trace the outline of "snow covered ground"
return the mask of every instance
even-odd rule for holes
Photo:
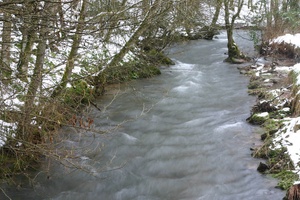
[[[280,36],[274,39],[273,41],[274,43],[278,43],[279,44],[283,42],[289,44],[294,45],[296,47],[300,48],[300,33],[296,34],[286,34],[282,36]]]
[[[300,167],[298,163],[299,163],[300,159],[300,117],[296,117],[294,118],[286,118],[284,123],[286,125],[284,129],[277,132],[276,137],[274,140],[275,142],[282,141],[282,145],[286,147],[290,156],[290,157],[294,164],[296,168],[296,172],[300,175]],[[296,47],[296,48],[300,48],[300,34],[286,34],[284,35],[279,37],[273,40],[273,42],[278,43],[282,43],[282,42],[290,44]],[[300,63],[296,63],[292,68],[293,71],[298,75],[296,80],[297,80],[296,84],[300,86]]]
[[[272,140],[276,148],[286,147],[289,155],[295,167],[295,172],[300,176],[300,117],[296,116],[297,117],[288,117],[283,119],[284,126],[278,130],[275,134],[275,138]],[[286,43],[291,45],[296,48],[300,48],[300,34],[286,34],[276,38],[271,41],[271,43]],[[298,63],[293,66],[280,66],[274,70],[294,71],[297,76],[296,81],[296,85],[300,86],[300,63]],[[259,75],[259,72],[256,74]]]

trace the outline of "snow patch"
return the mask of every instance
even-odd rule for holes
[[[17,127],[17,123],[9,123],[2,120],[0,120],[0,147],[2,147],[5,143],[7,141],[7,137],[11,136],[13,137],[14,135],[15,130],[16,132]]]
[[[296,117],[298,118],[285,118],[284,121],[284,125],[286,125],[275,134],[274,143],[276,145],[275,148],[277,148],[286,147],[289,155],[295,167],[296,172],[299,176],[300,174],[300,168],[299,164],[300,158],[299,151],[300,153],[300,117]]]
[[[271,43],[277,43],[279,44],[283,42],[289,44],[294,45],[296,47],[300,47],[300,33],[296,33],[298,34],[286,34],[282,36],[280,36],[273,40]]]
[[[269,113],[268,112],[265,112],[257,114],[258,117],[260,117],[264,118],[269,116]]]

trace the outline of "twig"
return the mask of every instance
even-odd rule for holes
[[[98,107],[97,104],[91,101],[88,101],[99,111],[101,111],[101,108]]]
[[[0,187],[0,189],[5,196],[10,200],[12,200],[6,193],[3,188]]]
[[[109,104],[104,107],[103,111],[107,111],[106,110],[116,99],[120,92],[120,88],[116,93],[116,95],[115,93],[113,98],[109,103]]]

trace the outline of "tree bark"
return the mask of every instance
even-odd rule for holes
[[[87,0],[83,0],[82,3],[81,7],[80,14],[77,25],[75,34],[73,38],[73,42],[70,53],[67,60],[66,66],[62,79],[60,83],[54,90],[51,97],[54,98],[60,95],[65,88],[72,74],[72,70],[74,69],[75,65],[74,66],[76,58],[78,55],[78,51],[82,38],[82,34],[85,26],[84,21],[85,23],[86,12]]]
[[[27,142],[31,143],[34,136],[29,126],[35,113],[34,105],[38,90],[42,83],[42,74],[47,44],[47,39],[49,34],[48,21],[48,15],[50,15],[50,11],[51,1],[46,1],[44,7],[42,14],[39,27],[40,31],[39,33],[37,49],[35,66],[34,68],[33,75],[29,84],[24,106],[23,121],[19,125],[19,130],[20,138]]]
[[[238,3],[238,9],[236,13],[231,17],[231,21],[230,18],[230,13],[229,8],[230,10],[229,3],[232,1],[230,0],[224,0],[225,14],[225,27],[226,27],[228,43],[227,42],[228,52],[228,58],[224,61],[231,62],[236,62],[236,60],[241,59],[246,57],[241,53],[241,52],[235,42],[233,36],[234,23],[236,19],[239,15],[242,7],[243,5],[243,0],[239,0]]]
[[[32,54],[31,52],[34,42],[34,32],[32,31],[23,31],[23,34],[21,44],[21,50],[17,67],[18,73],[18,77],[22,80],[26,82],[27,82],[29,59]]]
[[[266,16],[267,20],[267,27],[271,28],[272,26],[272,16],[270,7],[272,6],[272,2],[271,0],[269,7],[266,1],[264,2],[265,12],[266,14],[267,12],[267,18]]]
[[[217,0],[217,5],[216,3],[215,10],[216,8],[214,15],[210,26],[213,27],[215,27],[218,19],[219,18],[219,14],[222,6],[222,0]]]
[[[10,54],[11,48],[11,39],[12,27],[11,16],[9,13],[5,13],[3,14],[4,20],[3,20],[2,39],[1,58],[1,72],[4,77],[8,77],[11,75],[12,71],[11,66],[10,68],[11,58],[11,52]],[[4,4],[6,2],[9,2],[9,0],[4,0]]]
[[[17,65],[18,77],[19,78],[23,81],[28,82],[28,70],[29,60],[32,54],[32,50],[36,33],[37,26],[36,26],[38,22],[36,17],[34,17],[38,15],[37,11],[36,4],[27,0],[24,4],[24,10],[26,10],[24,14],[24,20],[21,29],[22,34],[21,47],[21,51],[19,57],[19,61]]]
[[[281,25],[281,21],[280,17],[281,19],[279,12],[279,4],[278,0],[273,0],[272,3],[272,8],[271,8],[274,21],[274,26],[275,30],[281,31],[279,30],[281,30],[280,23]]]

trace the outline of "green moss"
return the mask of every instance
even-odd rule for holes
[[[248,120],[248,122],[253,124],[256,125],[262,125],[265,121],[269,119],[269,115],[263,115],[260,113],[254,113]]]
[[[298,74],[294,71],[293,70],[288,74],[289,82],[294,83],[296,83]]]
[[[124,63],[123,66],[111,68],[111,69],[105,71],[106,83],[110,84],[114,83],[118,83],[128,81],[134,79],[144,78],[148,78],[153,76],[158,75],[161,73],[158,67],[152,64],[148,63],[144,61],[129,61],[131,62]]]
[[[269,136],[264,142],[264,144],[260,147],[256,149],[255,150],[252,154],[253,157],[258,158],[268,159],[268,153],[272,147],[271,147],[273,143],[272,144],[272,140]]]
[[[293,183],[299,179],[299,176],[291,171],[283,170],[285,171],[282,171],[276,174],[272,174],[273,177],[278,179],[280,180],[278,184],[277,185],[278,188],[285,190],[289,189],[293,184]]]
[[[289,155],[288,155],[286,147],[282,147],[282,148],[273,149],[269,149],[266,156],[268,160],[268,164],[270,167],[269,173],[276,174],[283,172],[281,171],[290,170],[294,170],[294,166],[292,161],[290,159]]]
[[[266,130],[268,131],[272,131],[277,130],[282,126],[283,122],[282,120],[268,119],[263,125]]]
[[[251,81],[248,86],[248,89],[256,89],[260,88],[260,81]]]
[[[272,137],[270,137],[265,140],[263,145],[259,148],[254,151],[253,155],[254,157],[266,159],[269,167],[270,169],[266,172],[272,174],[277,174],[285,170],[293,170],[294,168],[292,161],[290,159],[289,155],[287,154],[287,150],[285,147],[279,148],[274,148],[274,143],[273,145]]]
[[[261,98],[260,95],[263,95],[266,91],[266,89],[264,88],[258,88],[256,89],[249,89],[248,92],[249,95],[254,95],[259,97],[257,98]]]
[[[159,65],[165,65],[169,66],[170,65],[174,65],[174,62],[161,51],[159,51],[155,49],[152,49],[148,51],[147,50],[146,54],[148,58],[151,63],[155,63]]]
[[[145,45],[141,45],[143,52],[136,55],[128,61],[120,63],[115,66],[111,66],[107,68],[99,75],[92,81],[96,89],[95,94],[103,94],[105,85],[119,83],[129,81],[133,79],[147,78],[155,76],[161,74],[159,66],[166,65],[172,65],[175,63],[171,59],[166,56],[163,52],[153,48],[151,41]]]
[[[277,119],[282,119],[287,115],[291,112],[289,112],[285,113],[287,112],[277,111],[273,111],[275,112],[270,112],[270,118]]]
[[[298,94],[299,92],[299,86],[295,86],[295,88],[293,90],[294,95],[292,96],[294,97],[292,101],[292,106],[291,111],[293,115],[298,116],[300,115],[300,94]]]
[[[66,104],[74,108],[76,108],[81,105],[86,105],[94,98],[93,93],[94,93],[93,90],[90,85],[88,85],[86,81],[82,80],[80,80],[73,83],[72,82],[72,87],[66,89],[65,95],[64,96],[64,100]]]

